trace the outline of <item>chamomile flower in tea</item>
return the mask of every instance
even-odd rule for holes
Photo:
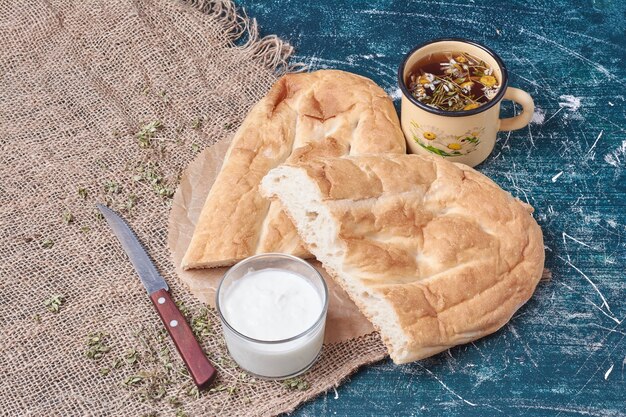
[[[482,60],[470,54],[462,52],[448,52],[437,54],[433,54],[418,61],[409,73],[407,84],[412,95],[419,101],[431,107],[445,111],[459,111],[475,109],[492,100],[496,95],[500,88],[499,80],[494,76],[492,68]]]

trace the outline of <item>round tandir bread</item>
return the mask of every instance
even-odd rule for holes
[[[469,342],[496,331],[510,319],[515,311],[529,299],[542,275],[544,260],[543,236],[540,228],[532,216],[533,208],[513,197],[488,178],[471,168],[439,158],[414,155],[384,155],[376,156],[321,158],[283,165],[273,170],[262,180],[263,195],[278,199],[296,226],[307,247],[337,280],[379,331],[395,363],[405,363],[432,355],[455,345]]]
[[[257,253],[280,252],[306,257],[310,255],[305,249],[291,221],[286,217],[278,203],[263,198],[258,191],[259,182],[268,171],[282,163],[308,159],[312,157],[392,153],[404,154],[406,145],[393,104],[385,92],[372,81],[361,76],[337,70],[324,70],[308,73],[288,74],[277,81],[266,96],[254,106],[235,135],[220,172],[209,193],[182,264],[184,269],[226,266]]]

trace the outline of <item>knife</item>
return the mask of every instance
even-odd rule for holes
[[[218,373],[204,353],[186,320],[173,301],[168,291],[169,287],[152,262],[134,232],[118,214],[102,204],[97,204],[98,207],[132,263],[163,323],[173,341],[189,372],[196,385],[201,388],[210,385]]]

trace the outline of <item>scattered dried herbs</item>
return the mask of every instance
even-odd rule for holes
[[[213,362],[223,368],[235,368],[236,366],[235,362],[228,356],[217,356],[217,355],[212,358]]]
[[[244,372],[240,372],[239,375],[239,379],[243,380],[241,381],[246,381],[252,383],[256,382],[257,381],[253,378],[250,378],[250,376],[248,373]]]
[[[124,202],[120,205],[120,209],[130,213],[132,210],[137,204],[137,202],[139,198],[134,194],[130,194]]]
[[[234,394],[237,390],[237,387],[233,386],[226,386],[221,384],[208,390],[211,393],[222,392],[226,391],[230,395]]]
[[[169,347],[170,341],[164,327],[159,325],[149,330],[142,327],[134,335],[138,342],[137,347],[128,350],[106,367],[108,375],[118,369],[132,367],[132,374],[120,377],[120,383],[127,387],[139,400],[151,403],[166,401],[174,408],[180,408],[184,403],[179,399],[180,395],[196,399],[202,396],[203,392],[196,387],[187,370],[183,367],[177,367],[172,361],[172,355]],[[179,308],[189,321],[196,335],[205,337],[211,333],[211,327],[209,317],[210,311],[206,308],[191,309],[182,302],[178,302]],[[237,384],[244,384],[256,382],[245,373],[241,372],[237,383],[229,386],[221,385],[211,388],[208,393],[225,392],[231,395],[237,392]],[[238,372],[234,363],[225,360],[218,363],[222,370],[226,368],[223,364],[227,364],[236,375]],[[92,346],[98,346],[95,339],[102,340],[108,335],[93,334]],[[96,348],[94,355],[100,353]]]
[[[173,365],[171,361],[171,357],[169,349],[165,346],[164,346],[159,350],[158,355],[158,357],[160,361],[163,366],[168,372],[173,371]]]
[[[51,248],[54,246],[54,242],[52,239],[48,238],[42,240],[41,243],[42,248],[47,249]]]
[[[142,328],[135,335],[141,345],[142,350],[132,349],[126,352],[123,363],[141,368],[132,375],[124,379],[123,384],[129,387],[133,387],[135,394],[140,400],[153,402],[158,401],[166,396],[168,388],[173,384],[176,379],[176,374],[173,370],[170,353],[168,348],[165,344],[164,340],[159,337],[160,329],[155,336]],[[187,376],[184,379],[185,383],[192,380]]]
[[[106,193],[113,194],[118,194],[122,191],[121,185],[117,182],[113,180],[106,180],[104,184],[104,188]]]
[[[189,319],[191,315],[191,310],[186,304],[184,301],[176,301],[175,303],[178,309],[181,313],[186,319]]]
[[[106,343],[109,337],[109,334],[102,332],[95,332],[89,334],[86,342],[87,348],[85,352],[85,356],[90,359],[97,360],[102,359],[106,353],[108,353],[111,349]]]
[[[144,378],[142,375],[131,375],[124,379],[123,383],[128,386],[135,385],[140,383],[143,382]]]
[[[209,320],[208,313],[208,309],[202,307],[199,312],[191,320],[191,327],[194,333],[197,338],[201,338],[206,337],[212,334],[211,328],[211,324]]]
[[[44,301],[44,304],[48,310],[49,311],[53,313],[57,313],[60,311],[60,307],[64,304],[65,300],[65,296],[63,295],[58,294],[52,296]]]
[[[122,358],[118,358],[113,361],[112,366],[113,369],[120,369],[124,364],[124,359]]]
[[[126,353],[124,357],[124,361],[129,365],[133,365],[137,363],[139,359],[139,353],[135,350],[137,349],[131,349],[126,352]]]
[[[197,399],[200,397],[200,392],[197,386],[194,385],[186,390],[186,395]]]
[[[138,140],[139,146],[143,148],[150,148],[152,145],[152,140],[157,131],[161,129],[163,126],[161,122],[157,120],[147,124],[141,127],[138,133],[137,131],[136,137]]]
[[[163,173],[156,163],[150,162],[143,164],[139,164],[136,169],[137,174],[133,176],[133,181],[149,184],[157,195],[158,195],[164,199],[169,199],[173,197],[175,191],[165,178]]]
[[[310,387],[309,386],[308,382],[300,378],[291,378],[293,379],[288,379],[283,381],[283,383],[284,387],[290,390],[299,390],[301,391],[306,390]]]
[[[89,226],[81,226],[80,231],[83,233],[87,233],[91,231],[89,230],[91,230]]]
[[[74,222],[74,217],[72,213],[68,211],[65,211],[63,214],[63,220],[66,225],[68,225]]]
[[[168,397],[168,401],[171,406],[174,407],[178,407],[182,405],[182,402],[176,397]]]
[[[196,117],[192,122],[192,126],[191,126],[194,130],[198,129],[202,127],[202,118],[200,117]]]
[[[87,200],[86,199],[88,195],[88,190],[85,188],[80,187],[79,189],[78,187],[78,194],[83,200]]]

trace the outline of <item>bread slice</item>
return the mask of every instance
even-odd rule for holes
[[[361,155],[371,153],[405,153],[405,140],[392,102],[383,90],[367,78],[338,70],[323,70],[309,73],[288,74],[275,83],[267,95],[254,106],[233,138],[221,169],[208,195],[182,263],[184,269],[227,266],[254,254],[268,252],[281,252],[303,257],[309,257],[293,225],[283,212],[279,204],[260,197],[258,189],[261,179],[271,169],[285,162],[296,163],[318,156]]]
[[[508,321],[516,310],[530,298],[542,274],[544,259],[542,231],[532,216],[532,207],[514,198],[485,176],[464,165],[451,163],[440,158],[411,155],[385,155],[313,159],[299,165],[284,164],[270,171],[262,181],[261,190],[264,195],[279,200],[309,249],[346,291],[379,331],[394,362],[405,363],[433,355],[455,345],[466,343],[496,331]]]

